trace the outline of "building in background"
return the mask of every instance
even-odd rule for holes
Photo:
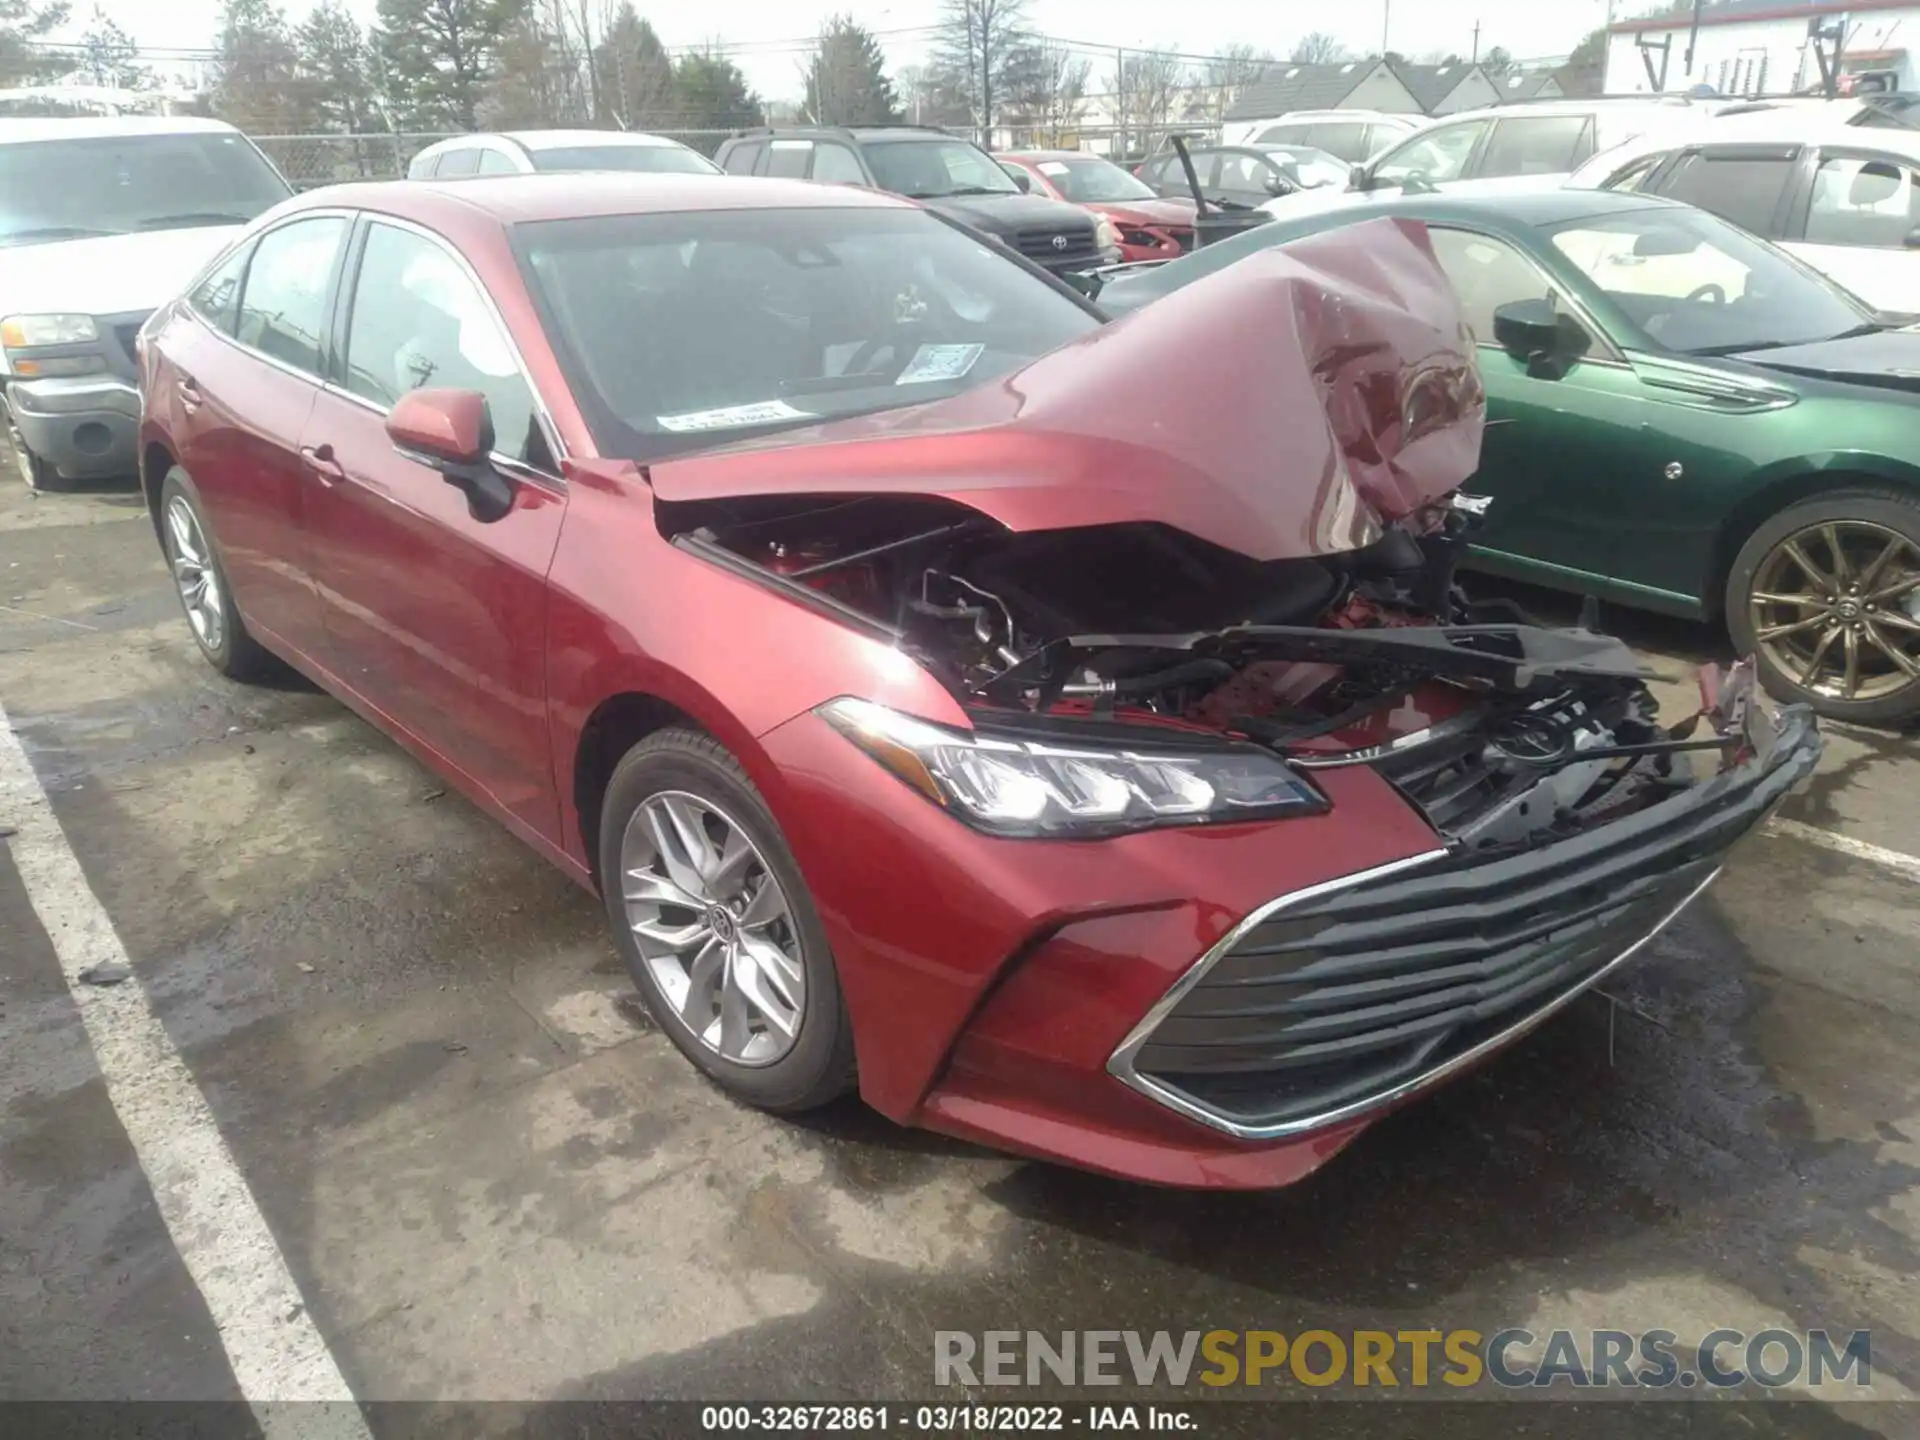
[[[1394,64],[1381,58],[1330,64],[1290,64],[1278,66],[1270,77],[1247,85],[1225,116],[1227,124],[1273,119],[1298,111],[1341,109],[1369,110],[1390,114],[1422,115],[1427,112]]]
[[[1499,104],[1502,98],[1500,86],[1480,65],[1471,63],[1427,64],[1394,61],[1389,63],[1425,114],[1437,117]]]
[[[1909,47],[1920,48],[1920,3],[1911,0],[1710,0],[1701,10],[1696,35],[1691,5],[1675,6],[1675,13],[1615,22],[1609,33],[1605,87],[1607,94],[1686,93],[1704,86],[1721,95],[1791,94],[1817,89],[1822,79],[1811,26],[1834,26],[1841,32],[1831,47],[1842,94],[1874,89],[1906,91],[1920,89]]]

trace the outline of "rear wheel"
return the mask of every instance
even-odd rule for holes
[[[249,680],[267,671],[273,663],[270,654],[248,633],[239,613],[195,495],[183,471],[176,466],[168,472],[160,493],[161,542],[188,623],[202,654],[215,669],[235,680]]]
[[[1872,724],[1897,723],[1920,714],[1920,499],[1897,492],[1857,490],[1818,496],[1789,507],[1760,526],[1743,546],[1731,569],[1725,599],[1729,629],[1740,651],[1754,653],[1766,688],[1782,699],[1808,703],[1828,717]]]
[[[613,939],[655,1020],[684,1055],[724,1089],[757,1107],[788,1112],[815,1108],[847,1092],[855,1082],[852,1034],[827,940],[800,872],[771,814],[735,758],[712,737],[675,728],[649,736],[623,758],[607,786],[599,840],[600,872]]]

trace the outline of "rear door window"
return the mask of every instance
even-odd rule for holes
[[[1714,213],[1756,234],[1767,237],[1779,234],[1777,216],[1783,197],[1791,181],[1797,152],[1787,149],[1768,151],[1693,151],[1681,156],[1655,187],[1663,195]]]
[[[729,174],[750,175],[755,172],[756,164],[766,148],[762,141],[746,141],[729,148],[722,166]]]
[[[1309,139],[1312,127],[1302,124],[1294,123],[1269,127],[1258,135],[1256,143],[1296,144],[1315,143]]]
[[[246,273],[235,338],[263,354],[316,376],[321,373],[321,341],[333,272],[348,223],[342,216],[324,216],[286,224],[266,233],[258,241]]]
[[[1913,165],[1885,156],[1831,156],[1824,157],[1816,172],[1804,237],[1809,244],[1902,248],[1920,221],[1920,173]]]
[[[767,163],[762,173],[769,177],[802,179],[806,178],[814,147],[811,141],[776,141],[772,143]]]
[[[1490,121],[1478,120],[1442,125],[1417,135],[1387,153],[1372,170],[1374,179],[1391,184],[1402,184],[1417,177],[1429,183],[1444,183],[1462,178],[1475,147],[1490,127]]]
[[[1367,157],[1367,137],[1370,126],[1360,122],[1327,122],[1310,126],[1305,143],[1354,164]]]
[[[1484,178],[1570,173],[1591,151],[1591,117],[1583,115],[1566,116],[1541,116],[1503,119],[1497,122],[1475,173]]]
[[[491,149],[479,151],[477,174],[509,174],[518,173],[517,169],[505,154]]]
[[[867,181],[859,159],[850,148],[836,143],[822,142],[815,147],[811,179],[821,182],[865,185]]]

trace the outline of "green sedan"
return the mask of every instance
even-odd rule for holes
[[[1471,559],[1477,568],[1642,608],[1724,623],[1740,652],[1755,654],[1768,689],[1836,718],[1884,724],[1920,715],[1920,330],[1898,329],[1811,269],[1735,226],[1694,208],[1629,193],[1554,191],[1510,194],[1342,195],[1158,267],[1115,273],[1097,295],[1107,313],[1119,316],[1258,249],[1367,218],[1394,217],[1425,221],[1477,341],[1489,403],[1481,467],[1469,491],[1493,497]]]

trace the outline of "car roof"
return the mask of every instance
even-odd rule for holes
[[[488,216],[503,225],[610,215],[760,209],[916,209],[911,202],[876,191],[790,180],[699,174],[619,172],[568,172],[342,184],[309,191],[277,212],[311,209],[362,208],[416,221],[431,228],[469,223],[477,216]]]
[[[1012,149],[992,151],[996,158],[1039,161],[1105,160],[1109,157],[1079,150],[1051,149]]]
[[[1664,111],[1676,113],[1696,112],[1705,115],[1711,114],[1683,97],[1595,97],[1513,102],[1461,111],[1442,117],[1435,117],[1435,124],[1468,119],[1547,117],[1559,117],[1626,110]]]
[[[55,118],[0,118],[0,143],[16,143],[66,139],[103,138],[179,134],[239,134],[235,127],[221,121],[199,117],[113,116]]]
[[[1579,167],[1570,183],[1577,189],[1596,183],[1641,157],[1700,147],[1751,144],[1812,145],[1881,151],[1920,164],[1920,131],[1894,127],[1864,127],[1848,123],[1843,116],[1829,113],[1815,115],[1800,107],[1749,111],[1714,118],[1681,130],[1662,130],[1644,133],[1592,156]]]
[[[1272,124],[1329,121],[1350,121],[1372,123],[1381,121],[1402,122],[1416,128],[1424,125],[1431,117],[1398,113],[1358,109],[1304,109],[1286,112],[1269,120],[1253,120],[1252,124]]]
[[[666,137],[640,132],[579,129],[545,129],[494,132],[531,150],[583,146],[622,146],[687,148],[679,142]]]
[[[1508,228],[1548,227],[1590,217],[1651,208],[1689,208],[1678,202],[1634,192],[1543,188],[1533,185],[1498,190],[1492,186],[1475,192],[1452,190],[1418,194],[1399,192],[1337,192],[1308,208],[1270,211],[1274,224],[1284,228],[1320,229],[1313,222],[1330,215],[1373,216],[1398,216],[1465,223],[1504,222]]]

